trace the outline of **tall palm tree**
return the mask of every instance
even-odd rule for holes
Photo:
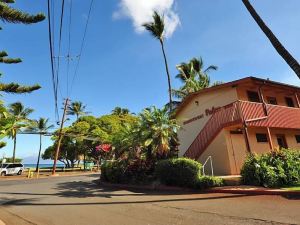
[[[300,79],[300,66],[298,62],[288,51],[281,43],[269,28],[264,22],[262,19],[248,0],[242,0],[243,3],[253,18],[264,33],[267,37],[275,49],[278,53],[286,62],[296,74]]]
[[[17,139],[17,135],[18,131],[26,126],[29,120],[28,117],[33,111],[33,109],[29,108],[25,108],[23,104],[20,102],[16,102],[9,105],[8,112],[10,113],[11,127],[9,136],[13,139],[14,142],[13,147],[13,162],[15,162],[16,144]]]
[[[39,150],[37,163],[36,166],[36,172],[38,171],[39,167],[40,158],[41,154],[42,144],[42,136],[49,132],[47,131],[55,126],[51,125],[48,124],[49,120],[50,119],[40,118],[38,119],[40,120],[36,120],[32,121],[30,125],[27,129],[28,131],[37,132],[39,134],[40,140]]]
[[[217,70],[217,66],[213,65],[208,66],[205,70],[204,68],[204,64],[202,59],[201,57],[199,58],[193,58],[187,63],[181,63],[178,65],[176,67],[179,72],[179,74],[175,76],[185,84],[177,90],[172,90],[173,95],[181,100],[191,93],[195,92],[213,85],[218,84],[221,82],[214,83],[212,84],[210,80],[209,73],[209,72]]]
[[[164,17],[160,15],[159,15],[157,11],[154,11],[153,16],[153,21],[148,23],[143,24],[143,25],[147,31],[148,30],[153,37],[159,40],[161,47],[164,59],[165,67],[167,75],[168,82],[169,96],[169,103],[170,111],[172,111],[172,95],[171,80],[169,72],[168,64],[164,46],[164,29],[165,31]]]
[[[79,117],[85,115],[89,113],[90,112],[85,111],[86,106],[85,105],[84,106],[82,102],[78,101],[73,101],[75,102],[72,102],[70,106],[68,106],[67,114],[70,115],[76,115],[76,117],[77,121]]]

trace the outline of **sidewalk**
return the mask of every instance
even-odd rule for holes
[[[287,195],[300,196],[300,191],[292,191],[281,189],[267,188],[255,186],[251,186],[242,185],[238,186],[226,186],[213,188],[206,190],[206,192],[211,193],[225,193],[240,194],[244,194],[263,195]]]

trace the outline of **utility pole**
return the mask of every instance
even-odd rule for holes
[[[55,175],[56,171],[56,166],[57,162],[60,149],[61,142],[63,137],[62,132],[63,127],[65,120],[66,122],[65,118],[66,114],[69,101],[69,100],[70,99],[66,98],[64,106],[63,116],[62,117],[59,133],[58,138],[58,142],[55,154],[54,162],[53,166],[52,175]]]

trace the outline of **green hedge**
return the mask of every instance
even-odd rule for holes
[[[244,184],[264,186],[265,187],[280,187],[288,185],[294,185],[300,182],[300,150],[282,149],[263,154],[259,156],[255,154],[249,154],[246,159],[241,171],[242,181]]]
[[[197,161],[185,158],[179,158],[175,159],[171,159],[159,161],[156,166],[155,171],[156,176],[160,182],[167,185],[183,187],[187,187],[201,189],[223,185],[223,180],[215,177],[201,176],[202,167],[201,163],[197,162]]]
[[[159,161],[156,166],[155,170],[155,174],[161,183],[168,185],[178,186],[185,187],[195,187],[196,184],[198,179],[201,174],[202,165],[198,162],[190,159],[184,158],[180,158],[176,159],[170,159]]]
[[[224,185],[224,180],[222,178],[209,176],[200,176],[198,180],[196,186],[197,189],[203,189],[213,187],[219,187]]]

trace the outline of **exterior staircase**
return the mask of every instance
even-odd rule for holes
[[[221,107],[214,112],[208,121],[185,153],[184,156],[190,158],[197,160],[200,156],[214,139],[222,129],[228,126],[234,125],[242,122],[242,117],[241,112],[239,108],[239,103],[238,101],[229,104],[225,106]]]

